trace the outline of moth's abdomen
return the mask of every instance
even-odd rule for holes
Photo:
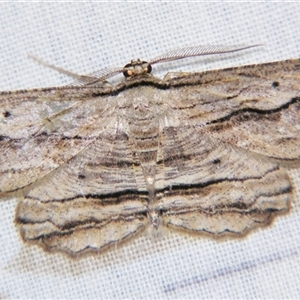
[[[159,123],[153,115],[151,121],[147,118],[135,120],[135,122],[130,125],[130,134],[132,142],[133,147],[132,151],[135,158],[139,163],[143,174],[144,179],[144,183],[146,187],[148,193],[147,197],[148,207],[148,218],[151,225],[155,228],[157,228],[159,224],[159,210],[156,197],[156,177],[157,169],[156,171],[157,158],[159,143],[159,129],[158,125]]]

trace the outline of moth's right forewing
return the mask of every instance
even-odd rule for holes
[[[296,160],[300,160],[300,64],[299,60],[289,60],[287,61],[240,67],[200,73],[178,75],[167,83],[170,87],[169,97],[167,99],[168,104],[181,121],[198,127],[203,133],[227,143],[283,161],[294,160],[296,166],[300,166]]]

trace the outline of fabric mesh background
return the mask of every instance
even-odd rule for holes
[[[124,3],[21,3],[0,3],[0,37],[1,47],[0,70],[1,77],[0,90],[6,90],[63,85],[72,81],[67,77],[38,65],[26,57],[31,53],[53,64],[80,74],[92,72],[108,66],[123,66],[133,58],[149,59],[168,50],[188,46],[206,44],[248,44],[265,43],[264,48],[223,56],[195,58],[159,65],[154,68],[154,74],[161,77],[169,71],[196,71],[295,58],[300,56],[299,32],[300,24],[300,7],[298,3]],[[157,239],[147,233],[130,241],[125,245],[101,254],[73,260],[61,254],[49,254],[34,246],[27,246],[20,240],[18,231],[14,224],[14,214],[17,201],[13,200],[1,202],[0,298],[9,298],[294,298],[299,297],[300,258],[300,234],[297,226],[300,222],[299,195],[297,195],[291,214],[276,219],[273,225],[263,230],[259,230],[243,239],[221,241],[167,232]],[[295,171],[293,175],[295,187],[299,187],[299,174]]]

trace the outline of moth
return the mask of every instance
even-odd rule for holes
[[[233,52],[247,49],[253,46],[196,46],[167,52],[147,62],[139,60],[133,60],[123,68],[110,68],[82,76],[37,60],[44,65],[74,78],[74,82],[67,86],[26,90],[0,92],[0,199],[17,196],[19,200],[15,219],[24,241],[41,245],[44,249],[62,251],[74,256],[86,252],[101,252],[107,248],[139,234],[150,226],[155,230],[162,227],[215,237],[243,235],[256,227],[268,225],[275,216],[289,210],[294,197],[294,189],[287,171],[292,168],[298,168],[300,160],[300,63],[298,59],[194,73],[177,72],[169,73],[162,79],[151,76],[151,65],[193,56]],[[107,79],[122,72],[126,78],[112,86]]]

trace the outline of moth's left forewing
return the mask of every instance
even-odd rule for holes
[[[69,160],[95,140],[115,119],[111,117],[115,105],[114,101],[109,101],[104,89],[92,88],[60,87],[62,88],[52,88],[0,93],[0,149],[1,153],[0,160],[0,192],[7,193],[19,190],[43,177]]]
[[[86,119],[95,117],[95,122],[88,122],[84,124],[97,128],[97,136],[88,135],[96,131],[86,131],[84,127],[78,126],[78,136],[90,142],[65,163],[24,189],[24,199],[20,199],[16,215],[16,220],[24,240],[41,245],[48,250],[64,251],[73,256],[81,253],[102,251],[103,249],[126,240],[142,231],[147,223],[146,213],[147,203],[140,198],[138,192],[141,187],[136,183],[143,181],[142,174],[133,167],[136,163],[131,151],[132,147],[127,134],[124,130],[124,121],[116,106],[116,97],[97,97],[98,106],[93,107],[93,101],[86,103],[94,113],[86,114]],[[106,111],[105,116],[101,115],[99,110],[105,102],[109,103],[110,111]],[[142,193],[145,194],[145,188],[142,187]]]
[[[240,67],[221,70],[190,74],[169,74],[166,79],[170,87],[168,104],[181,121],[196,127],[202,132],[227,143],[274,158],[282,160],[299,160],[300,156],[300,66],[299,59],[278,62]]]

